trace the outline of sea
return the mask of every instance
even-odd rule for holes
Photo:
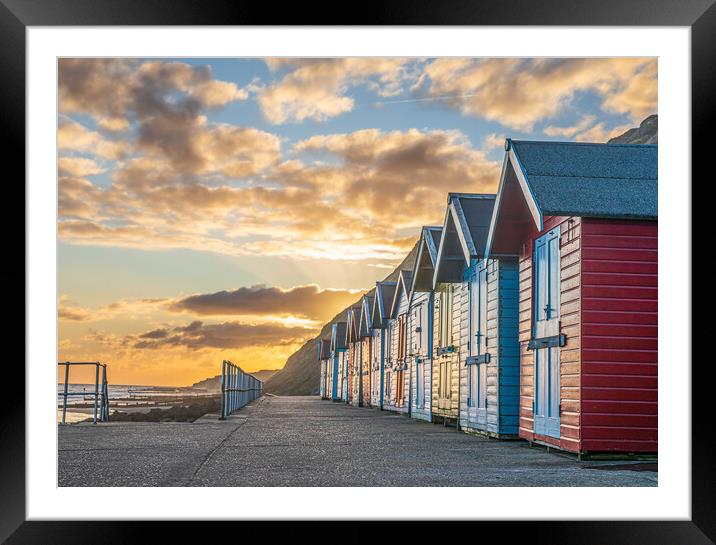
[[[202,397],[210,394],[187,387],[174,387],[143,385],[128,385],[108,384],[108,396],[110,404],[110,414],[118,408],[124,409],[133,405],[161,405],[161,398],[169,399],[179,396],[183,398],[190,397]],[[71,423],[78,422],[92,416],[94,401],[95,383],[89,384],[68,384],[68,394],[67,403],[66,422]],[[62,410],[64,394],[64,383],[57,383],[57,389],[58,423],[62,418]],[[101,397],[101,385],[99,391]]]

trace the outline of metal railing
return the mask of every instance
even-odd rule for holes
[[[99,412],[99,421],[104,422],[109,421],[109,403],[107,373],[106,365],[99,362],[58,362],[58,366],[65,365],[63,392],[62,415],[61,424],[66,424],[67,401],[69,396],[90,396],[94,398],[93,415],[93,423],[96,424],[98,420],[98,410]],[[85,392],[68,392],[69,375],[70,365],[84,366],[89,365],[95,366],[95,385],[94,392],[89,394]],[[102,370],[102,376],[100,382],[100,367]]]
[[[221,388],[221,415],[220,419],[223,420],[233,412],[239,409],[255,399],[259,398],[262,394],[262,382],[251,375],[244,372],[238,365],[234,364],[227,360],[222,361]]]

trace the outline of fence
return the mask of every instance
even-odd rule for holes
[[[94,393],[88,394],[94,398],[93,423],[96,424],[98,420],[98,409],[99,411],[99,421],[104,422],[109,420],[109,402],[106,364],[98,362],[58,362],[58,366],[65,366],[62,412],[62,424],[66,424],[67,401],[69,396],[84,396],[89,395],[85,392],[69,392],[68,389],[70,366],[75,365],[82,366],[91,365],[95,366],[95,386]],[[102,375],[100,383],[100,367],[102,370]]]
[[[234,364],[225,359],[222,363],[221,388],[221,415],[220,419],[224,419],[233,412],[239,409],[262,395],[262,382],[249,374],[244,373],[239,366]]]

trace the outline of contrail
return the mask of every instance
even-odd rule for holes
[[[374,102],[374,105],[377,106],[388,104],[410,103],[419,102],[424,102],[445,100],[465,98],[475,97],[478,96],[478,93],[471,93],[473,94],[453,95],[443,96],[422,98],[408,99],[396,100],[380,101]]]

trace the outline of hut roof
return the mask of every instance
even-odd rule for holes
[[[543,216],[569,216],[653,220],[658,219],[658,145],[650,145],[525,141],[508,139],[496,204],[488,238],[488,254],[493,255],[515,253],[515,244],[520,244],[532,229],[543,230]]]
[[[461,282],[463,272],[466,266],[470,266],[471,260],[485,257],[486,253],[487,239],[494,207],[496,195],[492,194],[481,194],[449,193],[448,202],[438,250],[437,260],[432,281],[433,288],[440,282]]]
[[[337,350],[341,350],[346,348],[346,338],[347,322],[337,322],[332,325],[332,330],[330,351],[333,352]]]
[[[412,270],[401,270],[398,279],[391,306],[390,315],[391,319],[397,317],[397,312],[401,293],[404,293],[406,297],[410,297],[410,290],[412,283]]]
[[[375,288],[362,297],[359,330],[359,339],[370,335],[372,327],[372,323],[371,317],[375,293]]]
[[[322,338],[318,340],[318,350],[319,360],[326,360],[330,359],[330,354],[331,338]]]
[[[412,278],[411,293],[418,291],[432,291],[434,270],[437,262],[437,256],[442,228],[441,226],[423,226],[421,231],[418,252],[412,272]]]
[[[390,313],[393,299],[397,286],[397,282],[382,281],[384,282],[376,282],[375,294],[372,312],[372,328],[382,328],[386,326],[386,321],[390,319]]]

